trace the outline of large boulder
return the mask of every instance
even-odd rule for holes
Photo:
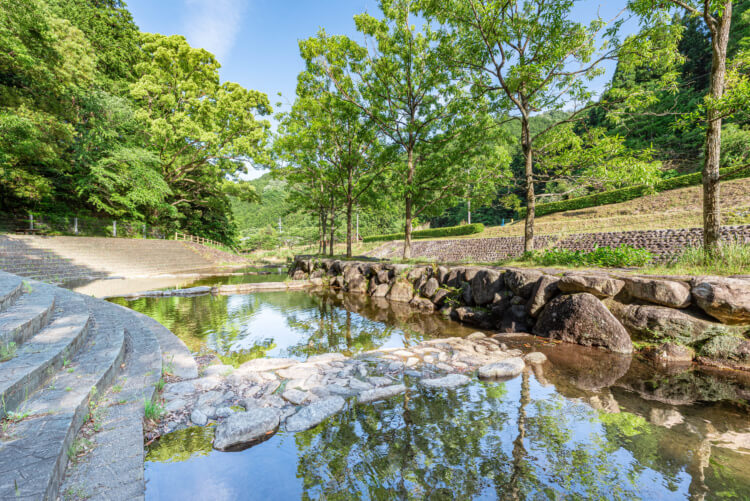
[[[516,269],[510,269],[504,274],[505,284],[511,289],[515,295],[525,298],[529,298],[536,284],[543,274],[542,272],[536,270]]]
[[[456,289],[460,288],[464,279],[464,274],[465,268],[457,267],[451,269],[445,277],[443,284],[449,287],[456,288]]]
[[[484,328],[492,328],[492,316],[490,312],[483,308],[476,308],[464,306],[453,309],[451,313],[451,318],[454,320],[471,325]]]
[[[654,342],[670,339],[680,343],[688,345],[708,339],[713,336],[723,327],[719,324],[713,323],[689,311],[653,305],[623,305],[613,301],[606,304],[610,310],[635,339]]]
[[[587,346],[595,346],[602,347],[617,353],[632,353],[633,347],[630,337],[627,331],[606,307],[606,306],[593,295],[588,293],[559,296],[551,301],[542,311],[534,327],[534,333],[541,336]]]
[[[368,282],[364,275],[360,273],[352,273],[347,281],[347,288],[348,292],[358,294],[363,294],[367,293],[368,286]]]
[[[533,290],[530,298],[526,306],[527,311],[532,317],[536,317],[538,314],[547,303],[558,294],[559,290],[558,284],[560,280],[558,277],[547,275],[543,275],[537,282]]]
[[[678,281],[637,277],[628,277],[623,279],[625,283],[625,291],[633,298],[660,305],[675,308],[687,308],[691,303],[691,294],[690,287],[686,283]]]
[[[477,270],[477,272],[471,281],[471,288],[474,304],[482,306],[492,302],[496,293],[498,293],[505,285],[502,274],[496,270],[486,269]]]
[[[533,322],[528,316],[525,305],[511,305],[505,309],[502,315],[500,324],[499,331],[503,333],[522,332],[528,332]],[[498,308],[492,310],[497,315]]]
[[[388,294],[391,288],[391,286],[387,283],[383,283],[376,286],[372,292],[372,297],[379,298],[385,298]]]
[[[377,271],[375,275],[375,280],[376,280],[378,284],[387,284],[389,283],[391,278],[392,278],[392,272],[386,269],[382,269],[378,271]]]
[[[216,427],[213,445],[215,449],[223,451],[245,447],[267,438],[278,429],[280,422],[280,411],[274,408],[262,407],[256,407],[244,412],[233,413],[223,422]]]
[[[613,297],[619,294],[625,285],[625,282],[616,278],[603,274],[586,274],[573,273],[564,275],[558,284],[559,289],[564,293],[578,293],[587,292],[601,298]]]
[[[415,296],[410,303],[411,306],[426,312],[431,312],[435,310],[435,306],[431,300],[423,297]]]
[[[692,293],[696,304],[708,314],[724,323],[733,325],[750,324],[750,280],[719,277],[702,277],[694,279]]]
[[[398,302],[408,303],[414,298],[414,289],[412,283],[404,279],[397,279],[392,286],[387,296],[391,301]]]

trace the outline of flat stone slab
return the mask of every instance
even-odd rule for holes
[[[256,407],[244,412],[233,413],[223,422],[217,426],[213,444],[214,448],[221,451],[247,446],[266,438],[277,431],[280,423],[280,413],[278,409],[266,407]]]
[[[286,430],[290,432],[297,432],[306,430],[312,428],[328,418],[338,413],[344,408],[346,402],[341,396],[332,396],[317,401],[301,409],[296,413],[288,418],[286,422]]]
[[[423,379],[419,382],[423,387],[434,389],[454,389],[467,384],[472,380],[468,376],[457,374],[452,374],[441,378],[427,379]]]
[[[240,370],[244,370],[260,372],[284,369],[300,363],[296,360],[287,358],[260,358],[246,362],[240,366]]]
[[[402,384],[397,384],[373,389],[362,392],[357,399],[358,403],[369,403],[375,401],[391,398],[395,396],[406,392],[406,387]]]
[[[525,366],[524,360],[519,357],[513,357],[500,362],[491,363],[480,368],[478,372],[480,377],[485,378],[491,378],[514,377],[520,374],[524,370]]]

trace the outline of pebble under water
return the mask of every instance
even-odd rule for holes
[[[297,433],[278,432],[267,440],[241,452],[212,451],[212,428],[188,428],[165,435],[148,447],[146,460],[147,500],[215,499],[618,499],[671,500],[750,499],[750,376],[736,372],[655,367],[637,357],[611,356],[601,351],[572,345],[552,345],[539,338],[508,339],[527,351],[543,351],[550,360],[509,381],[473,381],[457,390],[428,390],[407,376],[408,393],[388,400],[360,406],[351,401],[346,410],[310,430]],[[339,351],[350,355],[383,346],[408,346],[429,337],[464,335],[474,331],[434,315],[416,313],[407,306],[374,303],[371,298],[333,294],[315,295],[300,292],[251,294],[243,296],[183,298],[150,298],[122,303],[155,317],[181,337],[195,352],[210,351],[239,364],[249,356],[291,356],[301,359],[320,353]]]

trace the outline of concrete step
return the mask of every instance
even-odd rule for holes
[[[17,411],[31,393],[40,388],[61,368],[68,363],[79,350],[84,342],[89,331],[90,315],[82,298],[66,294],[65,297],[56,301],[58,310],[49,324],[17,348],[15,356],[8,361],[0,363],[0,400],[3,404],[0,410],[0,420],[13,411]]]
[[[15,302],[22,292],[23,286],[22,280],[18,277],[0,273],[0,312],[4,311]]]
[[[97,322],[104,315],[111,324],[126,323],[126,344],[127,348],[122,371],[116,381],[118,391],[105,394],[102,404],[103,413],[99,431],[91,437],[93,449],[78,462],[69,464],[62,483],[61,492],[78,492],[84,494],[86,499],[117,500],[125,501],[143,499],[145,490],[143,432],[144,402],[154,397],[156,385],[161,376],[163,354],[154,331],[132,315],[131,311],[109,303],[107,308],[97,308]]]
[[[107,324],[97,319],[84,345],[66,367],[50,380],[48,385],[32,395],[19,407],[17,416],[20,420],[11,424],[0,443],[0,499],[35,499],[54,500],[58,498],[61,481],[70,456],[75,456],[76,447],[75,438],[83,423],[96,413],[100,397],[114,380],[125,355],[125,332],[122,325]],[[67,305],[71,308],[88,313],[87,305],[82,297],[70,292],[68,298],[75,296],[80,303]]]
[[[12,305],[0,314],[0,344],[6,346],[10,343],[15,343],[17,347],[47,325],[52,315],[55,304],[55,296],[53,290],[44,284],[34,282],[26,285],[26,291],[15,300]],[[4,369],[5,365],[0,361],[0,372]]]

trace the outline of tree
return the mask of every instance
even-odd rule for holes
[[[709,105],[705,110],[706,136],[703,172],[703,211],[704,233],[703,237],[704,249],[707,254],[714,254],[719,245],[721,236],[720,189],[721,137],[723,114],[717,105],[724,97],[727,75],[727,55],[731,26],[733,0],[630,0],[629,7],[642,16],[647,24],[655,21],[658,17],[659,12],[669,9],[680,9],[689,15],[703,18],[710,34],[711,50],[711,67],[708,99]]]
[[[141,34],[143,61],[134,67],[138,79],[130,86],[130,95],[139,107],[135,116],[144,122],[148,144],[158,156],[162,175],[172,191],[169,203],[183,212],[183,224],[197,233],[224,241],[232,239],[231,226],[225,217],[229,212],[229,201],[224,190],[226,181],[247,170],[246,161],[267,162],[266,145],[270,123],[258,118],[272,113],[267,96],[261,92],[245,89],[234,82],[219,83],[219,64],[208,51],[191,48],[182,36],[165,36],[157,34]]]
[[[498,114],[520,122],[521,129],[520,142],[524,161],[523,170],[526,198],[525,251],[534,251],[534,229],[536,196],[535,185],[537,178],[534,158],[543,142],[548,146],[556,139],[549,138],[562,126],[582,120],[596,104],[587,82],[603,73],[602,63],[617,57],[621,45],[616,36],[620,20],[608,23],[598,17],[588,25],[570,19],[575,0],[425,0],[424,7],[427,16],[444,24],[446,33],[454,33],[456,42],[445,63],[472,74],[474,87],[492,101]],[[529,126],[533,117],[542,113],[557,118],[535,134]]]
[[[357,107],[376,127],[385,144],[391,147],[400,158],[391,185],[386,188],[404,200],[405,222],[404,258],[411,258],[411,240],[413,220],[418,217],[427,217],[465,197],[470,186],[491,192],[495,182],[503,173],[502,157],[497,163],[473,162],[478,156],[495,148],[487,142],[487,131],[491,125],[486,117],[482,116],[482,108],[470,100],[465,84],[459,78],[461,74],[444,65],[443,56],[452,40],[434,31],[427,22],[418,27],[411,21],[417,2],[413,0],[381,0],[379,4],[384,16],[382,20],[364,13],[355,17],[356,28],[368,39],[366,48],[343,36],[328,36],[323,32],[303,44],[303,56],[316,70],[326,74],[337,91],[336,96]]]

